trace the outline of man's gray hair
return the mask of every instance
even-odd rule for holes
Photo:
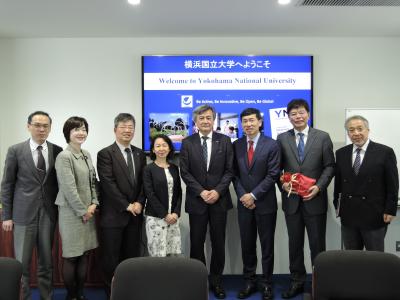
[[[355,116],[350,116],[350,117],[346,119],[345,124],[345,129],[347,132],[348,128],[348,123],[354,120],[361,120],[364,124],[367,129],[369,129],[369,124],[368,120],[364,117],[360,115],[353,115]]]
[[[114,122],[114,128],[117,128],[119,123],[122,122],[132,121],[135,128],[136,126],[136,124],[134,116],[128,113],[120,113],[115,117]]]
[[[197,117],[205,112],[209,110],[211,110],[213,114],[213,118],[215,121],[216,117],[216,113],[215,109],[212,106],[208,105],[202,105],[197,107],[193,110],[193,114],[192,119],[195,123],[197,118]]]

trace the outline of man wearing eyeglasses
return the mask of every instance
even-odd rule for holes
[[[120,113],[114,120],[114,131],[116,139],[115,143],[103,149],[98,153],[97,160],[97,168],[100,180],[101,191],[100,208],[100,224],[101,228],[100,239],[100,244],[102,251],[102,260],[104,276],[105,290],[108,298],[110,297],[111,285],[111,281],[116,267],[122,260],[140,255],[140,249],[142,221],[142,210],[145,203],[145,198],[143,190],[142,175],[144,166],[146,165],[146,158],[144,152],[131,144],[135,131],[135,119],[131,114],[125,113]]]
[[[6,231],[13,231],[15,257],[22,263],[23,270],[22,281],[22,299],[26,300],[31,299],[31,293],[29,285],[30,277],[30,267],[33,248],[36,247],[38,259],[37,274],[40,299],[50,300],[52,296],[52,249],[55,225],[57,218],[57,210],[54,204],[58,190],[58,185],[54,165],[57,155],[61,152],[62,148],[47,141],[51,128],[52,120],[46,112],[37,111],[29,115],[27,127],[31,135],[31,139],[12,146],[8,149],[1,186],[2,218],[2,228]]]
[[[284,299],[292,298],[303,291],[306,278],[306,271],[304,261],[304,234],[307,229],[312,264],[317,254],[325,250],[326,244],[325,237],[326,233],[327,193],[327,188],[334,175],[334,167],[335,163],[332,142],[328,133],[309,127],[308,122],[310,116],[308,103],[303,99],[294,99],[287,105],[287,113],[294,128],[279,135],[277,139],[282,151],[281,168],[283,172],[300,173],[316,180],[316,184],[309,188],[307,196],[301,197],[286,183],[280,186],[282,194],[282,207],[285,214],[289,241],[289,267],[291,275],[291,284],[288,290],[281,294]]]
[[[336,151],[336,157],[337,161],[335,173],[334,204],[338,215],[341,219],[341,230],[343,243],[346,250],[361,250],[384,251],[384,240],[388,225],[396,215],[399,185],[396,157],[392,148],[369,140],[369,125],[368,120],[361,116],[357,115],[348,118],[345,123],[345,128],[352,143]]]

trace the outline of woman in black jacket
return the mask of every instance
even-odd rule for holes
[[[144,190],[147,199],[145,211],[146,219],[146,229],[148,244],[148,250],[150,255],[160,257],[181,254],[181,237],[178,219],[180,215],[182,195],[181,185],[181,181],[178,167],[169,161],[173,157],[174,149],[172,142],[168,136],[164,135],[157,135],[152,139],[150,157],[154,161],[145,167],[143,175]]]

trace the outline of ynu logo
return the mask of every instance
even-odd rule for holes
[[[182,95],[181,98],[181,107],[184,108],[192,108],[193,106],[193,95]]]
[[[288,117],[287,112],[287,111],[283,109],[281,110],[274,110],[275,113],[277,118],[279,119],[283,118],[287,118]]]

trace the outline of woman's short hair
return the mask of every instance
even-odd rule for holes
[[[173,158],[175,149],[171,140],[167,135],[163,134],[159,134],[152,137],[151,141],[150,150],[150,158],[154,161],[156,158],[156,156],[154,152],[153,152],[155,144],[156,139],[160,138],[162,139],[168,144],[170,151],[167,156],[167,160],[171,160]]]
[[[63,127],[63,132],[66,142],[69,143],[70,141],[70,136],[71,130],[85,126],[87,134],[89,131],[88,124],[85,118],[81,117],[73,116],[66,120]]]

